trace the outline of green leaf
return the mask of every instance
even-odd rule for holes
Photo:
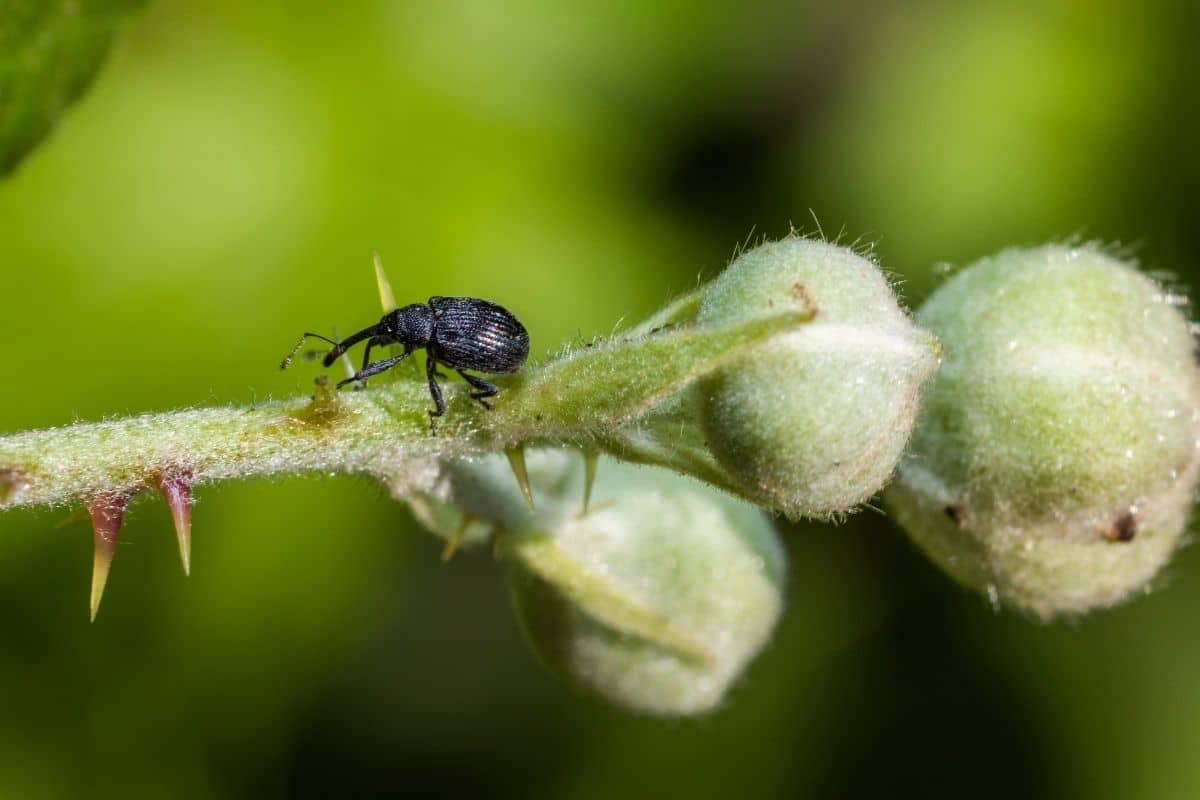
[[[143,0],[0,0],[0,177],[6,176],[50,131],[67,108],[82,96],[102,66],[117,28],[126,15],[143,4]]]

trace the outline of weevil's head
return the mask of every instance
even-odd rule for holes
[[[378,325],[379,333],[392,337],[399,343],[414,348],[421,348],[427,346],[433,334],[433,311],[427,304],[411,304],[394,310],[383,317]]]

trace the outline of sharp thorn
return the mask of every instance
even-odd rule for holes
[[[531,488],[527,472],[524,449],[518,446],[505,451],[508,460],[521,492],[530,511],[536,511]]]
[[[448,540],[441,554],[441,559],[443,563],[450,561],[459,549],[465,537],[467,531],[474,519],[470,514],[463,513],[457,529],[453,536]]]
[[[94,540],[94,553],[90,605],[90,620],[95,621],[111,567],[120,528],[123,522],[125,512],[131,499],[128,494],[98,498],[88,503],[87,508],[93,524]]]
[[[170,473],[164,472],[157,476],[155,482],[157,487],[169,506],[178,540],[181,560],[185,576],[190,576],[191,541],[191,512],[192,502],[190,478],[187,473],[177,472]]]
[[[115,542],[103,542],[97,538],[94,552],[89,619],[90,623],[95,621],[103,595],[115,550]]]
[[[385,314],[395,310],[397,306],[392,289],[386,275],[378,251],[373,254],[373,261],[375,273],[382,310]]]
[[[346,378],[347,382],[352,382],[356,374],[356,370],[348,354],[343,353],[340,359],[340,361],[346,374]],[[365,385],[366,381],[361,382]]]
[[[586,515],[589,509],[595,480],[597,472],[599,454],[593,450],[584,450],[584,468],[585,466],[583,505],[582,514]]]

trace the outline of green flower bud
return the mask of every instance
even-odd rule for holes
[[[994,599],[1044,617],[1112,605],[1148,583],[1175,550],[1191,507],[1199,469],[1200,379],[1192,334],[1173,296],[1140,273],[1094,247],[1053,246],[1007,251],[969,267],[943,285],[921,309],[917,319],[943,339],[948,357],[926,390],[918,428],[886,499],[890,509],[918,546],[952,576]]]
[[[541,450],[528,452],[526,463],[535,509],[527,505],[505,459],[499,455],[447,463],[426,492],[407,498],[419,517],[441,536],[468,546],[496,536],[497,550],[510,565],[509,579],[516,612],[540,660],[571,682],[629,709],[663,715],[697,714],[715,706],[769,637],[783,608],[786,556],[765,513],[700,483],[665,470],[604,461],[598,467],[588,513],[581,511],[586,474],[581,456],[563,451]]]
[[[510,583],[517,613],[537,654],[551,669],[610,701],[633,710],[662,715],[687,715],[708,711],[720,701],[745,666],[766,643],[783,608],[786,557],[771,523],[761,511],[687,478],[666,471],[605,462],[600,466],[590,513],[564,515],[543,535],[517,540]]]
[[[792,332],[774,337],[747,358],[704,381],[702,420],[711,451],[748,497],[792,516],[826,517],[854,508],[875,494],[891,476],[914,424],[920,387],[937,366],[941,350],[934,337],[914,326],[899,306],[889,284],[875,264],[848,249],[824,242],[793,237],[747,251],[710,284],[696,319],[702,324],[719,324],[774,314],[791,307],[814,309],[817,318]]]
[[[538,526],[538,515],[529,508],[508,461],[499,455],[441,461],[424,491],[414,492],[409,484],[399,484],[393,487],[397,499],[407,502],[419,521],[436,536],[452,544],[452,550],[470,549],[490,542],[495,534],[505,531],[527,531]],[[578,503],[573,486],[581,469],[579,455],[568,451],[541,449],[529,453],[526,462],[530,489],[536,499],[537,512],[544,517],[569,513],[571,502]]]

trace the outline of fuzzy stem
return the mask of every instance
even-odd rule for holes
[[[448,385],[449,412],[435,437],[430,434],[428,411],[430,403],[424,383],[400,382],[361,392],[335,392],[322,382],[313,398],[271,402],[247,408],[219,408],[162,413],[0,437],[0,508],[42,504],[58,504],[135,493],[153,485],[164,472],[186,472],[194,483],[245,476],[314,472],[368,473],[387,477],[393,487],[419,487],[437,460],[483,452],[499,452],[528,444],[591,445],[599,434],[633,422],[698,379],[735,360],[766,339],[788,331],[812,319],[809,312],[791,311],[734,325],[709,327],[682,325],[660,333],[614,339],[567,354],[500,383],[503,391],[491,413],[470,402],[461,387]]]
[[[141,490],[163,469],[188,467],[196,484],[236,476],[323,471],[365,471],[418,452],[425,456],[449,443],[428,437],[428,423],[417,387],[398,384],[384,392],[359,392],[337,395],[322,387],[314,398],[272,402],[249,408],[214,408],[145,415],[119,420],[29,432],[0,438],[0,461],[13,475],[7,497],[0,496],[0,507],[62,503],[103,494],[117,494]]]

